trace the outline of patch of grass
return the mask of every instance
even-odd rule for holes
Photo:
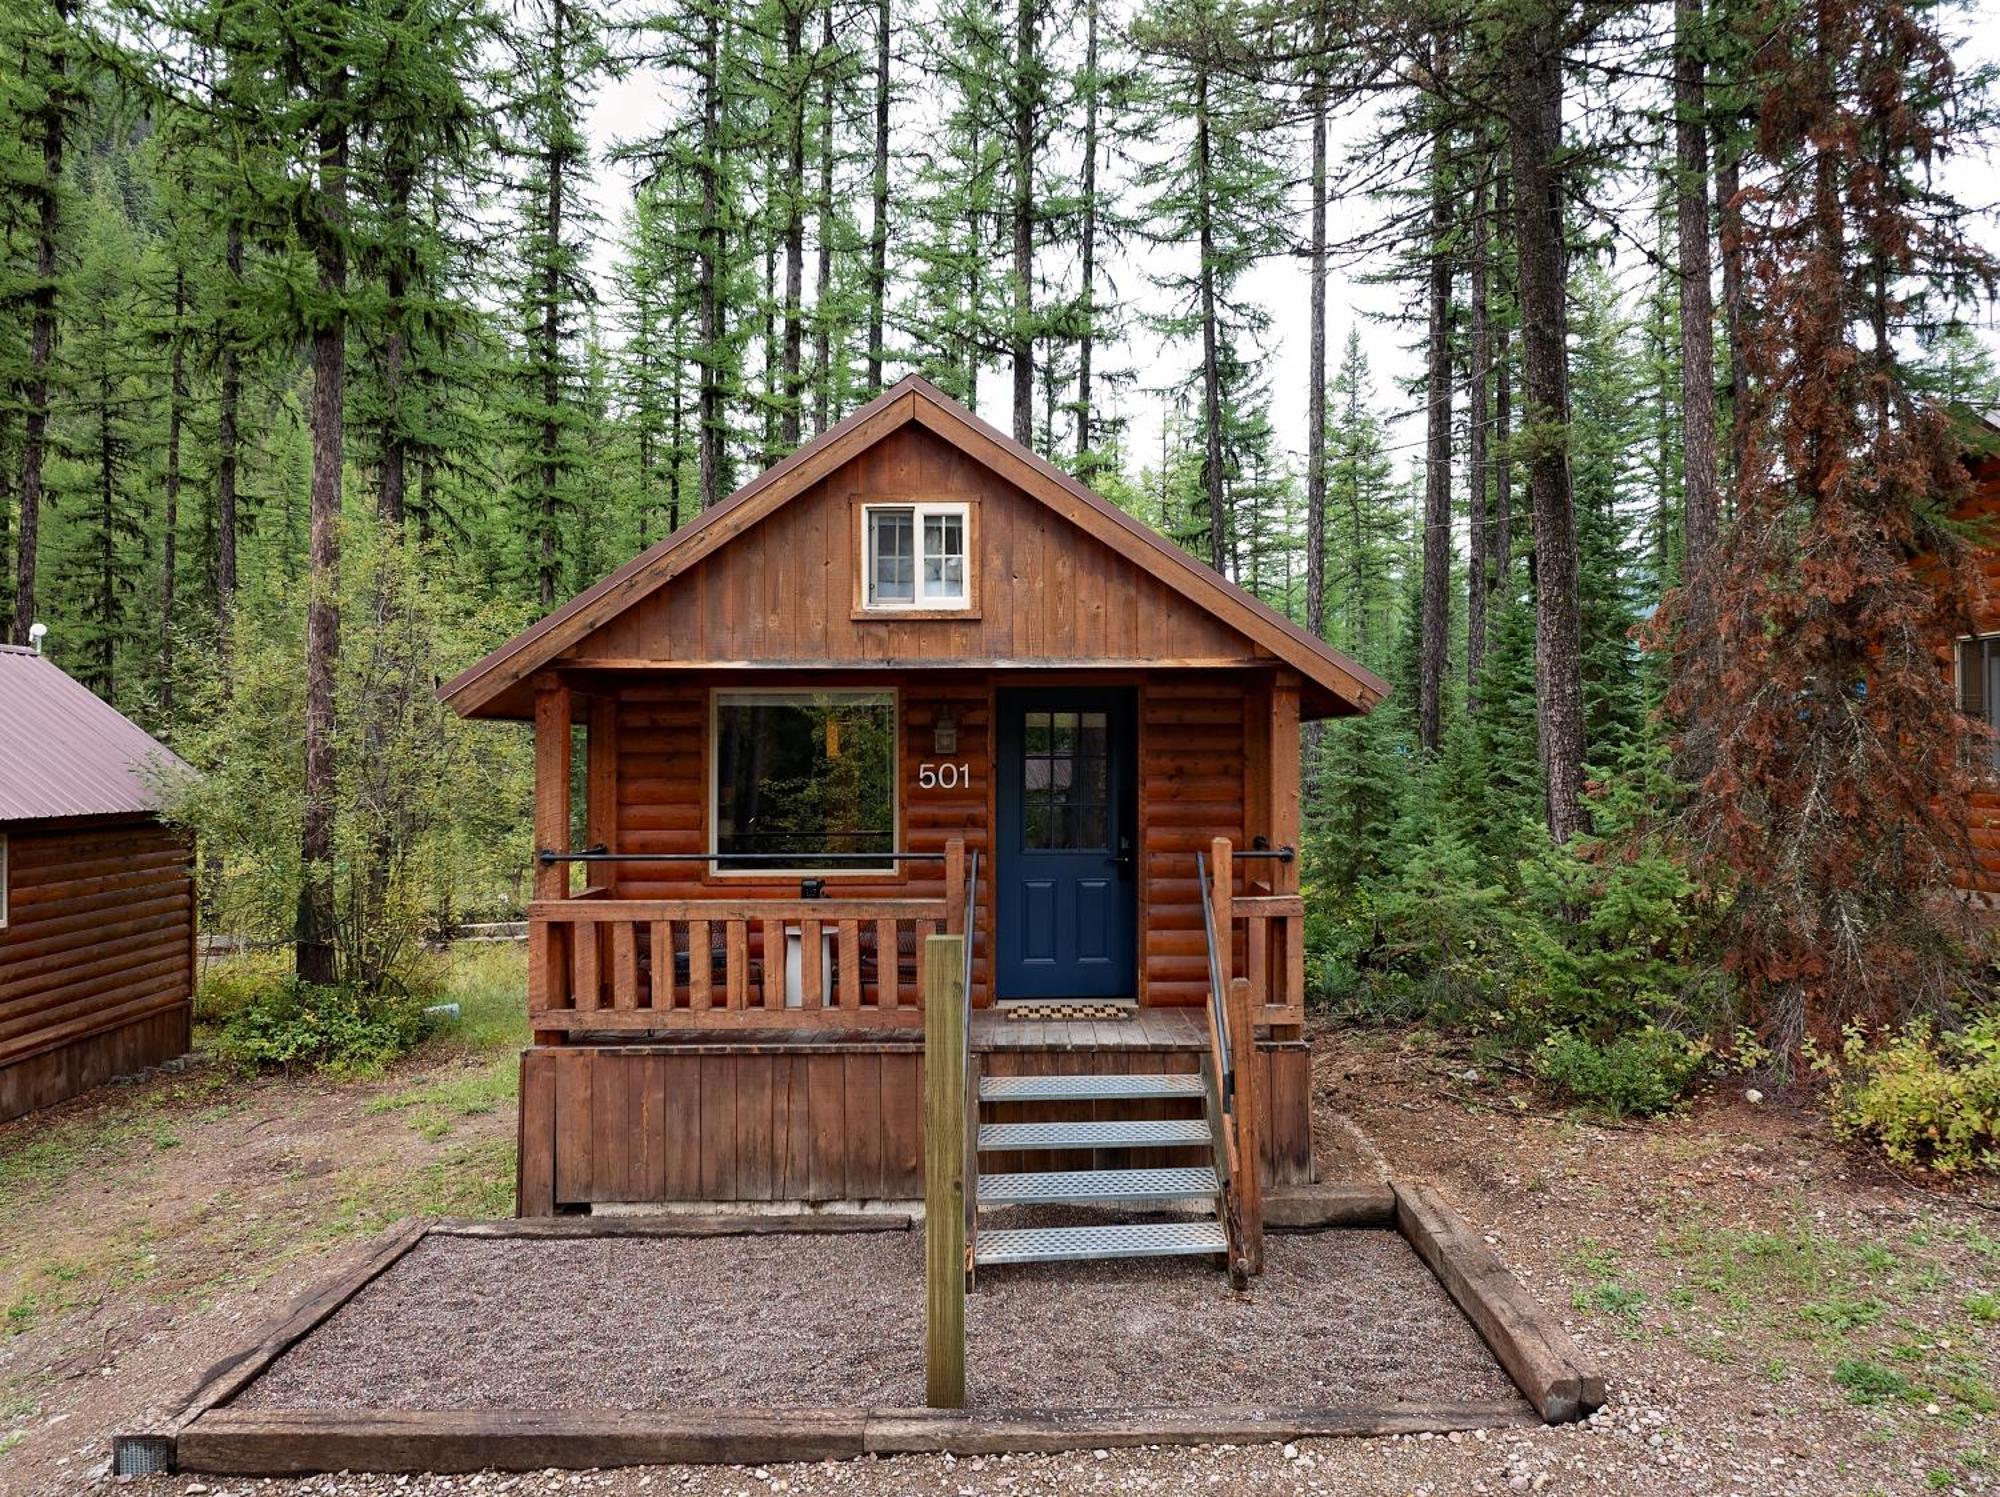
[[[1963,1309],[1972,1320],[1981,1325],[1990,1325],[2000,1322],[2000,1294],[1988,1292],[1976,1292],[1966,1296],[1962,1302]]]
[[[1839,1291],[1827,1297],[1800,1306],[1799,1316],[1818,1330],[1834,1334],[1842,1334],[1873,1325],[1882,1315],[1884,1307],[1880,1301],[1872,1298],[1853,1298]]]
[[[456,1120],[493,1113],[514,1100],[518,1090],[519,1066],[510,1054],[482,1065],[464,1067],[426,1082],[371,1101],[365,1110],[370,1114],[409,1113],[411,1125],[426,1138],[437,1140],[447,1136]]]
[[[1575,1308],[1598,1310],[1615,1316],[1630,1324],[1638,1324],[1647,1298],[1645,1291],[1609,1278],[1600,1280],[1590,1288],[1576,1290],[1572,1301]]]
[[[490,1217],[507,1215],[513,1210],[517,1148],[512,1135],[461,1143],[415,1171],[386,1175],[357,1173],[343,1176],[336,1206],[320,1224],[318,1236],[324,1239],[376,1232],[404,1217],[432,1218],[454,1216]]]
[[[1872,1406],[1891,1401],[1912,1401],[1918,1396],[1918,1390],[1904,1374],[1864,1358],[1849,1358],[1837,1363],[1832,1374],[1834,1382],[1844,1390],[1850,1402],[1862,1406]]]
[[[0,1208],[18,1192],[23,1196],[62,1189],[82,1170],[103,1171],[143,1140],[160,1149],[176,1147],[180,1141],[164,1116],[213,1098],[234,1079],[217,1073],[199,1073],[162,1085],[106,1093],[102,1102],[90,1109],[45,1120],[17,1129],[11,1137],[0,1137]],[[232,1102],[219,1105],[225,1115],[240,1104]]]
[[[526,1019],[526,950],[524,945],[496,943],[465,944],[453,948],[447,958],[447,972],[440,1001],[460,1004],[459,1018],[441,1026],[434,1044],[443,1048],[484,1052],[499,1051],[515,1052],[526,1046],[529,1038]]]

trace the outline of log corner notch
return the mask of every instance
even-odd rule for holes
[[[1395,1226],[1430,1269],[1546,1424],[1559,1424],[1583,1419],[1606,1403],[1606,1379],[1587,1362],[1568,1334],[1432,1186],[1395,1183]]]

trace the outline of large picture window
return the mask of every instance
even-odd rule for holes
[[[712,757],[714,784],[713,848],[719,872],[832,872],[891,871],[895,841],[896,703],[892,693],[857,691],[727,691],[715,694]]]
[[[1961,710],[1969,717],[1996,731],[1988,761],[1991,768],[2000,772],[2000,635],[1958,640],[1958,679]]]
[[[864,605],[871,610],[918,609],[963,609],[970,606],[968,570],[970,520],[968,504],[865,505],[863,512]]]

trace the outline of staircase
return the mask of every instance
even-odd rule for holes
[[[1064,1206],[1118,1207],[1144,1213],[1201,1202],[1207,1214],[1166,1221],[1125,1221],[1091,1225],[981,1227],[975,1217],[972,1256],[975,1267],[1035,1262],[1202,1255],[1229,1256],[1231,1239],[1225,1224],[1225,1165],[1214,1089],[1205,1074],[1093,1074],[977,1077],[976,1209]],[[1033,1172],[988,1172],[984,1164],[992,1154],[1046,1151],[1071,1156],[1079,1167]],[[1170,1167],[1093,1168],[1098,1150],[1166,1150],[1183,1157]],[[1023,1105],[1063,1104],[1066,1111],[1090,1112],[1089,1119],[1073,1121],[1007,1121],[997,1117]],[[1137,1110],[1158,1111],[1162,1102],[1188,1115],[1168,1118],[1130,1116]]]

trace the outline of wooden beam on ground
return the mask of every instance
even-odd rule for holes
[[[179,1441],[200,1418],[237,1395],[267,1368],[416,1246],[429,1230],[426,1222],[401,1221],[365,1246],[348,1265],[292,1300],[284,1317],[271,1323],[253,1340],[210,1367],[175,1417],[164,1426],[113,1437],[113,1470],[117,1471],[122,1447],[129,1441],[140,1447],[157,1449],[164,1442],[170,1464]]]
[[[1288,1231],[1309,1231],[1338,1228],[1396,1228],[1396,1199],[1394,1189],[1385,1185],[1314,1185],[1273,1190],[1263,1201],[1263,1215],[1267,1228]]]
[[[915,1223],[909,1214],[881,1212],[855,1213],[806,1212],[760,1213],[740,1212],[666,1212],[658,1214],[548,1217],[525,1219],[445,1219],[431,1226],[431,1235],[495,1240],[564,1240],[598,1238],[691,1238],[788,1235],[841,1235],[909,1231]]]
[[[1605,1403],[1605,1379],[1587,1366],[1570,1336],[1432,1187],[1396,1184],[1396,1225],[1481,1335],[1497,1359],[1548,1424],[1578,1420]]]
[[[963,964],[965,936],[931,936],[923,946],[920,992],[924,1008],[924,1100],[926,1315],[926,1401],[932,1408],[963,1408],[965,1400],[966,1197],[965,1164],[966,1120],[966,1018]]]
[[[848,1410],[824,1409],[573,1411],[504,1409],[448,1411],[215,1410],[199,1419],[180,1439],[178,1470],[221,1475],[292,1475],[331,1471],[467,1473],[477,1471],[582,1470],[681,1463],[755,1465],[939,1452],[973,1455],[1161,1445],[1246,1444],[1316,1437],[1375,1437],[1532,1424],[1534,1416],[1516,1401],[1441,1405],[1429,1410],[1336,1407],[1095,1410],[1004,1410],[978,1416],[913,1409]]]

